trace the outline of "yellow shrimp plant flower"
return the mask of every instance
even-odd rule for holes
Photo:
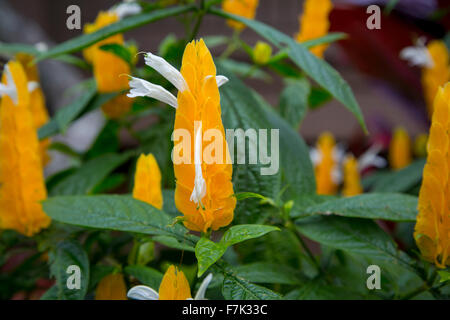
[[[303,13],[299,18],[299,31],[295,36],[297,41],[302,42],[318,38],[324,36],[328,33],[330,23],[328,17],[333,6],[331,0],[307,0],[304,2]],[[310,51],[319,58],[323,57],[324,52],[328,46],[327,44],[323,44],[312,47]]]
[[[434,101],[438,88],[450,80],[449,52],[444,42],[439,40],[432,40],[427,46],[428,53],[431,58],[431,63],[425,65],[422,71],[422,84],[424,89],[425,99],[429,116],[432,117]]]
[[[89,47],[83,51],[86,60],[92,63],[94,76],[96,81],[98,92],[103,93],[120,92],[129,89],[128,82],[126,75],[131,73],[129,64],[125,61],[113,53],[100,49],[101,46],[107,44],[117,44],[124,45],[123,34],[117,34],[100,41]],[[128,98],[125,94],[120,94],[102,105],[103,112],[110,118],[119,118],[130,110],[132,103],[132,99]],[[100,12],[97,17],[96,21],[92,24],[86,24],[84,28],[84,33],[88,34],[97,31],[106,26],[119,21],[120,17],[118,13],[112,10],[104,12]]]
[[[137,163],[134,183],[133,194],[134,198],[145,202],[161,210],[163,204],[163,200],[161,188],[161,173],[156,160],[154,156],[151,154],[146,155],[142,154],[139,158]]]
[[[113,273],[115,274],[110,274],[102,278],[98,284],[95,293],[95,300],[127,300],[127,290],[123,275],[120,273]]]
[[[423,257],[427,260],[435,263],[438,267],[443,268],[450,265],[450,205],[450,182],[449,175],[450,153],[450,84],[448,83],[443,87],[439,87],[434,104],[434,111],[431,124],[427,148],[427,158],[423,173],[422,183],[419,194],[418,207],[418,214],[414,233],[414,237]]]
[[[37,133],[29,107],[30,99],[27,77],[20,63],[15,61],[11,61],[5,66],[0,87],[1,102],[0,111],[0,229],[13,229],[27,236],[32,236],[50,224],[50,218],[43,212],[40,201],[46,199],[47,195],[44,181],[43,168],[39,153],[39,143]]]
[[[174,161],[174,170],[176,179],[175,202],[177,209],[184,215],[183,222],[189,230],[205,232],[209,229],[216,230],[231,223],[236,203],[231,180],[232,174],[232,166],[221,117],[220,97],[218,88],[229,80],[223,76],[216,76],[216,69],[211,55],[203,40],[193,41],[186,46],[182,61],[181,73],[162,58],[149,53],[145,57],[146,64],[156,70],[178,89],[178,94],[177,98],[164,88],[144,80],[132,77],[130,83],[131,90],[128,97],[147,96],[157,99],[176,108],[176,112],[173,139],[175,141],[173,155],[182,157],[180,161]],[[209,137],[214,141],[207,145],[202,143],[205,135],[212,130],[219,134]],[[212,149],[222,150],[221,155],[217,151],[215,159],[202,159]]]
[[[141,285],[136,286],[130,289],[127,294],[129,298],[137,300],[192,300],[191,292],[189,284],[183,272],[174,266],[172,264],[164,275],[159,288],[159,293],[153,289],[147,286]],[[212,279],[212,274],[209,274],[203,281],[198,290],[194,300],[205,300],[205,293],[209,284]]]
[[[315,167],[315,173],[317,189],[317,194],[332,195],[337,193],[337,188],[341,180],[341,174],[339,170],[339,164],[342,158],[342,152],[336,145],[335,140],[332,134],[328,132],[324,132],[319,137],[316,148],[311,151],[311,155],[312,161]]]
[[[249,19],[254,19],[259,2],[259,0],[224,0],[222,3],[222,9],[227,12],[233,14]],[[232,28],[238,31],[244,30],[245,26],[243,23],[234,20],[228,19],[227,24]]]
[[[352,155],[346,157],[344,164],[344,182],[342,193],[345,196],[354,196],[362,193],[363,189],[361,183],[360,175],[359,171],[358,162],[356,158]]]
[[[20,62],[26,74],[28,81],[28,86],[30,93],[30,100],[29,107],[32,114],[33,120],[36,130],[37,130],[49,121],[49,115],[45,103],[45,97],[40,86],[39,73],[36,64],[32,64],[33,56],[23,53],[18,53],[15,58],[19,62]],[[51,160],[48,152],[48,148],[51,142],[49,138],[47,138],[40,141],[40,153],[43,165],[45,166]]]
[[[411,163],[412,159],[411,141],[409,136],[406,130],[401,127],[395,128],[395,130],[389,146],[389,163],[392,169],[396,170],[401,169],[407,166]]]

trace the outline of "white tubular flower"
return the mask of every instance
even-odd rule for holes
[[[128,298],[136,300],[159,300],[159,293],[155,290],[150,287],[143,285],[139,285],[130,289],[127,294]],[[207,289],[213,277],[212,273],[207,275],[204,279],[201,284],[194,298],[195,299],[189,298],[186,300],[205,300],[205,294]]]
[[[38,88],[39,88],[39,83],[35,81],[31,81],[27,83],[27,87],[29,92],[31,93],[32,92]]]
[[[404,60],[408,61],[411,66],[417,66],[429,68],[433,67],[433,62],[432,58],[427,49],[425,45],[425,37],[419,38],[414,46],[407,47],[401,50],[400,54],[400,58]]]
[[[311,161],[314,166],[315,166],[319,163],[320,163],[322,157],[320,151],[316,148],[310,148],[310,153],[309,151]]]
[[[174,67],[161,57],[152,54],[152,53],[148,52],[145,56],[145,63],[159,73],[176,87],[180,92],[187,90],[188,86],[185,80],[180,72]]]
[[[128,291],[127,296],[132,299],[139,300],[159,300],[159,296],[158,292],[151,288],[147,286],[143,285],[139,285],[132,288]]]
[[[178,105],[177,100],[175,96],[167,90],[160,85],[156,85],[145,80],[133,77],[130,78],[133,79],[129,83],[131,89],[127,96],[131,98],[141,96],[141,97],[145,96],[153,98],[165,103],[177,109]]]
[[[359,157],[358,162],[358,168],[360,172],[361,172],[367,168],[373,166],[379,168],[386,166],[387,163],[385,159],[377,155],[382,150],[382,146],[378,144],[374,144],[363,154]]]
[[[224,84],[228,82],[230,80],[226,77],[221,75],[217,75],[216,78],[216,82],[218,87],[220,87]],[[212,77],[213,76],[209,75],[207,76],[206,76],[204,80],[206,81],[208,79]]]
[[[207,288],[209,285],[213,277],[214,276],[210,273],[202,282],[194,298],[194,300],[206,300],[205,297],[205,295]]]
[[[203,176],[202,171],[201,163],[202,163],[201,155],[202,151],[202,126],[200,121],[197,129],[196,134],[194,138],[194,161],[195,171],[194,188],[190,197],[190,200],[197,204],[199,204],[201,200],[206,194],[206,183]]]
[[[6,76],[7,82],[6,86],[5,84],[0,83],[0,96],[5,96],[5,95],[10,97],[15,105],[19,104],[18,103],[18,93],[11,73],[8,66],[6,66],[4,70]]]
[[[175,109],[178,106],[176,97],[160,85],[156,85],[145,80],[133,77],[130,78],[132,79],[129,83],[131,89],[127,96],[132,98],[140,96],[144,96],[151,97],[174,107]],[[178,91],[184,91],[189,89],[187,84],[181,73],[164,59],[151,53],[147,53],[145,56],[145,63],[159,73],[177,88]],[[218,87],[219,87],[229,81],[227,77],[219,75],[215,77]]]
[[[139,4],[132,1],[126,1],[110,9],[109,11],[114,13],[119,17],[117,18],[121,19],[127,16],[135,15],[141,13],[142,9],[140,5]]]

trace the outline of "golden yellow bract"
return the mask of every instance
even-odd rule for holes
[[[306,0],[303,9],[303,14],[299,18],[299,31],[295,36],[297,41],[302,42],[318,38],[324,36],[328,33],[330,23],[328,17],[333,6],[331,0]],[[312,47],[310,51],[319,58],[323,57],[324,52],[328,46],[327,44],[323,44]]]
[[[448,82],[444,88],[439,87],[434,103],[434,109],[427,148],[427,160],[423,172],[423,176],[421,188],[419,193],[418,210],[419,211],[414,233],[414,237],[423,257],[427,260],[435,263],[438,267],[443,268],[450,265],[450,259],[449,255],[450,249],[450,184],[449,176],[450,154],[450,85]]]
[[[116,273],[114,274],[110,274],[102,278],[97,287],[95,293],[95,300],[127,300],[127,295],[126,297],[127,290],[123,275],[120,273]]]
[[[399,127],[395,129],[395,130],[389,146],[389,163],[392,169],[396,170],[401,169],[407,166],[411,163],[412,159],[411,141],[409,136],[407,132],[404,128]]]
[[[120,19],[116,13],[100,11],[94,23],[90,24],[86,24],[83,29],[84,34],[89,34],[97,31],[104,27],[116,22]],[[93,63],[94,57],[94,52],[101,46],[105,44],[112,43],[116,43],[123,44],[124,42],[122,34],[117,34],[112,36],[98,42],[94,44],[83,50],[83,54],[85,58],[89,63]]]
[[[320,155],[320,159],[315,168],[315,173],[317,188],[317,193],[325,195],[333,195],[337,193],[337,184],[333,177],[333,172],[336,168],[337,164],[334,156],[335,150],[335,141],[333,136],[330,132],[322,133],[318,140],[317,145],[317,149]]]
[[[12,85],[7,81],[8,71],[12,77],[17,95],[17,104],[8,95],[2,96],[0,110],[0,229],[13,229],[27,236],[31,236],[50,225],[50,219],[43,211],[40,202],[47,197],[41,160],[39,154],[39,143],[37,133],[29,107],[30,98],[28,88],[28,81],[20,62],[11,61],[6,65],[2,80],[3,84]]]
[[[163,200],[161,188],[161,173],[155,158],[152,154],[148,154],[146,157],[143,153],[139,158],[137,162],[135,177],[134,181],[133,196],[134,198],[148,203],[156,208],[161,209],[163,204]]]
[[[206,184],[206,193],[202,200],[200,205],[190,200],[194,189],[195,169],[194,152],[190,153],[191,158],[189,163],[174,164],[174,169],[176,180],[175,203],[179,211],[183,213],[185,226],[191,230],[206,232],[209,228],[216,230],[231,223],[236,203],[231,180],[232,176],[232,166],[229,160],[229,152],[221,117],[220,97],[216,79],[216,69],[211,55],[203,40],[193,41],[186,46],[182,61],[181,73],[188,86],[188,90],[179,91],[177,99],[178,103],[175,120],[174,130],[183,129],[189,131],[191,140],[190,145],[194,147],[194,139],[195,133],[194,128],[195,122],[202,122],[202,132],[212,129],[220,130],[222,140],[214,142],[220,144],[224,153],[221,163],[206,164],[202,161],[201,168]],[[175,142],[174,153],[180,147]],[[202,155],[205,147],[203,144]]]
[[[192,298],[189,283],[186,278],[183,272],[174,266],[172,264],[165,273],[159,288],[159,300],[184,300]]]
[[[28,81],[32,81],[38,84],[30,93],[30,101],[29,106],[33,119],[34,124],[36,129],[37,130],[47,123],[49,120],[49,116],[48,111],[45,104],[45,97],[42,90],[40,86],[40,82],[38,69],[36,64],[33,64],[33,56],[24,53],[20,53],[16,55],[16,60],[20,62],[26,74]],[[47,138],[40,141],[40,153],[43,165],[44,167],[51,159],[48,153],[48,148],[51,142],[49,138]]]
[[[103,93],[119,92],[129,89],[128,80],[128,76],[131,72],[130,67],[128,63],[113,53],[102,50],[99,47],[106,44],[117,44],[124,45],[123,34],[117,34],[108,38],[98,42],[83,51],[86,60],[93,64],[93,71],[97,86],[98,92]],[[103,112],[110,118],[118,118],[129,111],[133,100],[122,94],[107,102],[102,107]],[[106,26],[119,20],[117,14],[109,12],[100,12],[94,24],[87,24],[84,28],[85,33],[89,33],[94,32]]]
[[[360,175],[358,167],[358,163],[357,159],[353,156],[348,156],[344,162],[344,183],[342,193],[345,196],[354,196],[362,193],[363,189],[361,183]]]
[[[237,15],[249,19],[254,19],[255,15],[259,2],[258,0],[224,0],[222,4],[223,10],[229,13]],[[228,19],[227,24],[234,29],[239,31],[245,28],[245,25],[242,23],[234,20]]]
[[[435,99],[438,88],[450,80],[450,65],[449,67],[450,60],[448,50],[444,42],[439,40],[433,40],[427,45],[427,49],[430,55],[432,62],[432,67],[425,67],[422,71],[422,84],[424,91],[427,108],[430,119],[432,116],[434,99]]]

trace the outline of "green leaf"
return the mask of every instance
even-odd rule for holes
[[[292,80],[288,81],[287,85],[281,94],[280,99],[280,113],[287,122],[296,130],[298,129],[305,115],[308,108],[308,99],[310,92],[310,85],[308,81],[304,79]]]
[[[140,265],[131,265],[124,268],[124,272],[129,275],[134,277],[138,280],[143,284],[148,286],[156,290],[158,290],[163,277],[163,274],[157,270],[152,268]]]
[[[220,242],[222,245],[229,246],[251,239],[260,237],[270,232],[276,231],[280,231],[280,229],[276,227],[272,226],[262,225],[237,225],[229,228],[224,234]]]
[[[85,159],[91,159],[103,154],[108,153],[113,153],[119,151],[119,142],[118,131],[120,127],[119,123],[110,119],[105,125],[98,135],[96,139],[90,148],[85,155]]]
[[[292,300],[360,300],[364,297],[352,291],[351,288],[327,284],[320,280],[314,280],[305,283],[301,288],[295,290],[289,293],[285,297],[285,299]]]
[[[339,32],[334,32],[336,33],[329,33],[324,36],[314,39],[308,40],[300,43],[304,46],[309,49],[315,46],[323,44],[327,44],[341,40],[347,38],[347,34]]]
[[[94,228],[146,234],[153,235],[172,236],[188,245],[193,246],[196,242],[197,237],[186,234],[187,230],[180,225],[169,226],[172,222],[172,218],[163,212],[144,202],[134,199],[130,196],[106,195],[99,195],[97,196],[62,196],[49,198],[43,202],[44,211],[53,219],[60,222],[79,226]]]
[[[99,47],[101,50],[106,51],[112,53],[126,62],[131,66],[133,65],[132,60],[133,58],[129,50],[124,46],[120,44],[114,43],[108,43],[110,44],[105,44]]]
[[[8,57],[9,58],[19,53],[26,53],[33,56],[40,54],[40,52],[34,45],[30,45],[18,43],[6,43],[0,42],[0,54]],[[59,61],[60,61],[77,66],[78,67],[86,70],[90,70],[91,66],[83,60],[75,56],[64,54],[54,58]]]
[[[292,268],[274,263],[266,262],[257,262],[248,264],[235,267],[235,271],[237,275],[251,282],[256,283],[288,284],[289,285],[298,284],[302,282],[302,278],[299,272]]]
[[[245,131],[249,129],[253,130],[273,128],[270,123],[260,105],[253,96],[251,90],[247,87],[234,75],[224,70],[219,71],[230,79],[228,83],[220,88],[221,94],[222,117],[225,129],[241,129]],[[237,163],[238,155],[239,139],[235,138],[233,144],[235,149],[233,150],[231,142],[227,140],[230,147],[230,153],[234,152],[233,165],[233,181],[235,193],[244,192],[254,192],[270,198],[274,198],[279,194],[281,178],[279,172],[273,175],[262,175],[260,170],[269,166],[259,163],[254,164],[249,164],[249,158],[250,150],[257,145],[257,141],[250,142],[250,138],[246,135],[245,142],[245,164]],[[267,215],[261,214],[260,208],[258,208],[259,200],[255,199],[250,199],[249,201],[239,202],[235,211],[235,221],[238,223],[263,223]],[[267,151],[271,150],[270,131],[267,138]],[[220,63],[219,66],[223,68]]]
[[[391,172],[384,174],[378,179],[374,183],[372,190],[374,192],[407,192],[415,186],[419,184],[422,178],[422,173],[426,160],[424,159],[420,159],[415,161],[408,166],[400,170]]]
[[[166,8],[136,15],[125,18],[117,22],[107,26],[95,32],[89,34],[85,34],[62,43],[54,47],[47,51],[40,54],[36,57],[36,61],[39,61],[57,56],[66,53],[78,51],[109,37],[116,34],[125,32],[132,29],[172,16],[178,15],[191,10],[195,7],[191,5],[187,5],[185,6],[181,6]]]
[[[287,200],[295,200],[292,212],[296,212],[305,198],[310,199],[315,197],[316,188],[314,171],[309,154],[309,149],[299,134],[283,119],[279,115],[273,108],[264,101],[260,95],[253,91],[255,98],[260,104],[266,117],[270,123],[272,128],[279,129],[280,164],[282,176],[282,181],[285,189],[283,193],[283,198]]]
[[[438,272],[440,278],[439,282],[443,282],[450,281],[450,272],[446,270],[440,270],[436,271]]]
[[[229,59],[221,59],[220,64],[227,69],[239,76],[245,78],[247,77],[260,80],[269,81],[271,78],[269,74],[251,64],[250,64]]]
[[[97,157],[86,162],[76,171],[56,184],[51,191],[51,195],[79,195],[92,193],[96,186],[98,186],[111,172],[130,158],[131,154],[129,152],[124,154],[107,154]]]
[[[308,98],[308,104],[311,109],[315,109],[330,101],[332,99],[332,95],[330,95],[330,93],[324,89],[319,87],[312,87],[311,90],[310,94]]]
[[[60,132],[64,132],[72,121],[76,119],[83,111],[88,105],[95,95],[97,90],[94,79],[90,79],[86,84],[85,90],[81,96],[74,99],[74,101],[67,106],[62,108],[58,110],[53,119],[38,130],[39,139],[43,139],[53,135]]]
[[[169,236],[155,236],[157,237],[153,237],[153,240],[168,247],[177,249],[182,250],[193,252],[195,251],[193,247],[189,245],[188,245],[182,241],[177,240],[175,237]]]
[[[222,291],[224,297],[228,300],[278,300],[282,298],[279,294],[272,291],[264,287],[253,284],[242,278],[237,276],[226,275],[224,279]]]
[[[371,219],[380,219],[393,221],[412,222],[416,220],[417,210],[417,197],[403,194],[383,194],[369,193],[352,197],[335,199],[323,202],[319,204],[308,207],[304,212],[308,214],[328,214],[332,213],[340,216],[353,217]]]
[[[368,259],[379,260],[408,268],[411,268],[410,258],[398,251],[395,244],[389,236],[373,221],[364,219],[340,217],[336,216],[315,216],[309,218],[301,219],[296,222],[297,229],[305,236],[315,241],[333,248],[341,249],[350,253],[367,257]]]
[[[272,231],[280,231],[277,227],[261,225],[237,225],[230,228],[225,232],[221,240],[217,243],[203,237],[198,241],[195,247],[195,252],[198,262],[198,277],[202,276],[205,271],[213,264],[222,257],[229,246],[251,239],[260,237]]]
[[[364,131],[367,132],[367,130],[361,110],[348,83],[343,79],[337,71],[324,61],[311,54],[305,46],[297,42],[292,38],[285,34],[261,22],[244,18],[236,15],[231,14],[215,8],[210,8],[211,13],[229,19],[233,19],[243,23],[280,49],[286,49],[288,53],[289,58],[309,76],[313,79],[320,85],[325,88],[350,111],[355,115]]]
[[[89,281],[89,262],[88,257],[81,245],[74,241],[60,241],[55,250],[50,252],[50,272],[52,276],[56,278],[55,289],[51,292],[60,300],[80,300],[84,298],[87,292]],[[67,269],[71,266],[78,266],[80,269],[80,289],[69,289],[68,284],[74,283],[68,278],[75,274],[73,270]]]

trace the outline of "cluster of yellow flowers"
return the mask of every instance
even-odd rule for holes
[[[419,213],[417,219],[414,235],[417,244],[424,258],[429,261],[433,262],[439,267],[443,268],[450,265],[450,206],[450,197],[449,193],[450,183],[449,167],[450,161],[450,84],[448,83],[443,87],[438,88],[437,94],[434,102],[433,113],[427,148],[427,160],[423,172],[423,179],[419,195],[418,208]]]
[[[425,94],[425,99],[429,116],[431,117],[433,113],[433,104],[439,87],[443,85],[450,80],[450,62],[448,50],[444,42],[439,40],[432,40],[427,46],[427,50],[431,59],[431,66],[424,66],[422,73],[422,83]]]
[[[227,143],[221,117],[220,97],[217,83],[223,82],[226,78],[216,75],[216,69],[211,55],[203,40],[190,42],[186,47],[182,59],[181,71],[176,70],[163,59],[149,53],[146,57],[146,63],[154,68],[174,84],[179,91],[177,98],[161,87],[135,77],[130,83],[132,89],[129,96],[150,96],[163,101],[177,108],[175,118],[174,131],[181,130],[188,132],[191,139],[190,145],[195,147],[194,152],[187,156],[187,161],[180,163],[174,162],[174,170],[176,179],[175,202],[177,209],[184,215],[183,223],[189,230],[206,232],[210,229],[216,230],[231,223],[236,202],[231,181],[232,173],[232,166],[230,162]],[[145,159],[144,155],[139,158],[135,179],[134,197],[160,208],[162,204],[162,198],[160,188],[160,174],[155,159],[151,155]],[[222,140],[214,142],[222,145],[222,150],[226,150],[223,160],[214,163],[198,162],[206,147],[201,142],[204,132],[210,129],[220,130]],[[174,146],[173,154],[178,154],[186,151],[182,149],[182,141],[177,141]]]
[[[0,229],[13,229],[25,235],[30,236],[38,232],[50,224],[50,218],[43,212],[40,202],[48,197],[44,181],[43,164],[46,160],[45,153],[45,145],[39,144],[37,132],[37,125],[42,122],[42,118],[49,117],[44,112],[43,98],[42,93],[34,94],[37,84],[29,81],[22,65],[16,61],[9,61],[4,70],[0,92],[2,96],[0,108]],[[37,81],[37,74],[35,69],[28,69],[31,78]]]
[[[357,159],[352,155],[343,156],[342,152],[337,146],[334,138],[332,134],[328,132],[324,132],[319,137],[317,143],[316,148],[313,152],[313,162],[315,165],[316,190],[317,194],[326,195],[336,195],[341,181],[340,163],[343,159],[343,179],[342,194],[345,196],[352,196],[357,195],[363,192],[360,175],[360,171]]]
[[[83,55],[88,62],[92,63],[94,76],[97,84],[97,89],[99,93],[105,93],[120,92],[129,89],[127,76],[131,73],[129,64],[125,61],[113,53],[100,49],[101,45],[112,44],[124,45],[123,34],[117,34],[98,42],[84,50]],[[132,99],[128,98],[125,94],[120,94],[107,102],[102,107],[103,112],[110,118],[118,118],[125,114],[130,110],[132,103]],[[100,12],[93,24],[86,24],[84,27],[84,33],[88,34],[96,31],[119,20],[119,16],[113,11]]]
[[[324,36],[328,33],[330,23],[328,17],[333,6],[331,0],[306,0],[304,4],[303,14],[299,18],[300,29],[296,36],[297,41],[302,42],[318,38]],[[326,43],[321,45],[317,45],[310,49],[312,53],[318,57],[322,58],[327,47]]]
[[[254,19],[259,2],[259,0],[224,0],[222,3],[222,7],[224,11],[249,19]],[[232,28],[238,31],[244,30],[245,26],[243,23],[233,20],[227,20],[227,24]]]
[[[392,169],[397,170],[401,169],[407,166],[411,163],[412,159],[411,144],[411,140],[406,130],[401,127],[397,127],[394,132],[389,146],[389,163]]]

